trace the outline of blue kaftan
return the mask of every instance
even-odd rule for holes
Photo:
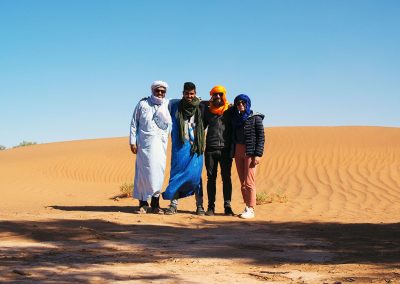
[[[157,113],[158,108],[164,107],[169,117],[168,106],[169,101],[166,98],[161,106],[153,103],[149,97],[140,101],[136,107],[133,114],[130,131],[130,145],[137,145],[133,198],[144,201],[148,200],[151,196],[159,196],[163,185],[166,163],[166,153],[168,141],[168,136],[172,125],[160,125]]]
[[[201,177],[203,165],[203,155],[191,154],[191,144],[194,139],[193,130],[195,127],[194,120],[194,116],[192,116],[191,120],[185,122],[185,134],[186,140],[184,144],[181,143],[179,132],[178,105],[180,100],[170,100],[170,111],[172,119],[172,130],[171,134],[172,138],[171,168],[169,184],[164,192],[162,193],[163,199],[169,200],[186,197],[192,195],[196,192],[198,195],[202,196],[202,182]]]

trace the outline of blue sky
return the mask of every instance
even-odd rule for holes
[[[208,98],[210,89],[215,85],[225,85],[230,102],[240,93],[248,94],[252,100],[254,110],[266,114],[264,126],[369,125],[400,127],[400,16],[400,0],[318,0],[314,1],[264,0],[165,1],[77,0],[40,1],[0,0],[0,145],[11,147],[24,140],[42,143],[81,139],[128,136],[132,110],[139,99],[150,94],[149,89],[152,80],[164,80],[170,84],[168,98],[180,98],[184,81],[196,82],[199,97]]]

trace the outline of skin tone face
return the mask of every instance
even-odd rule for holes
[[[196,92],[193,88],[193,90],[184,90],[183,93],[183,97],[186,101],[191,102],[196,96]]]
[[[236,105],[239,112],[245,112],[246,107],[246,103],[245,102],[240,100],[241,101],[238,101]]]
[[[162,98],[164,98],[166,93],[166,88],[162,87],[156,87],[158,88],[154,89],[153,93],[155,97]]]
[[[223,93],[213,93],[212,97],[211,98],[211,102],[214,106],[218,107],[223,105],[223,101],[222,99]]]

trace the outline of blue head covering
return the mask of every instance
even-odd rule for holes
[[[237,127],[243,125],[243,124],[247,119],[251,113],[251,102],[250,98],[246,95],[245,94],[241,94],[237,96],[236,97],[234,100],[235,107],[233,117],[233,121],[232,119],[233,126]],[[236,106],[238,101],[244,101],[246,104],[245,112],[241,113],[238,111]]]

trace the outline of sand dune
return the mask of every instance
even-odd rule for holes
[[[129,152],[128,137],[43,144],[0,151],[0,282],[22,281],[93,283],[125,282],[186,283],[257,283],[267,281],[285,283],[306,283],[363,282],[386,283],[400,281],[400,226],[400,128],[370,127],[285,127],[266,129],[265,154],[256,173],[258,191],[277,197],[273,202],[257,206],[255,220],[243,221],[236,217],[227,217],[220,214],[213,217],[199,217],[194,214],[194,198],[183,199],[178,206],[182,213],[172,216],[132,214],[137,202],[130,199],[110,200],[118,191],[121,184],[133,181],[135,157]],[[236,213],[244,208],[239,190],[235,166],[232,171],[234,191],[233,196],[233,208]],[[221,181],[219,177],[216,213],[222,213]],[[167,167],[166,185],[169,172],[169,163]],[[162,208],[169,203],[162,200]],[[206,178],[203,170],[204,186]]]
[[[289,219],[316,220],[368,221],[375,220],[389,222],[398,220],[400,209],[400,129],[379,127],[287,127],[266,129],[265,153],[256,174],[258,191],[285,197],[286,202],[261,206],[266,218],[273,220]],[[106,197],[117,193],[121,184],[132,181],[134,173],[134,157],[129,150],[127,137],[44,144],[7,150],[0,152],[0,166],[1,210],[38,210],[44,206],[55,204],[93,204],[106,202]],[[242,205],[235,166],[232,172],[235,193],[234,200],[236,209],[240,210]],[[190,201],[183,204],[190,207]]]

